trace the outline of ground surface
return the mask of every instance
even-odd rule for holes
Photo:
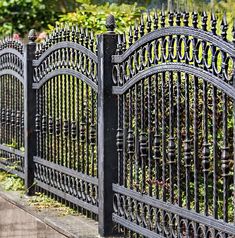
[[[28,206],[28,202],[29,198],[23,195],[18,192],[7,192],[0,188],[0,238],[46,238],[58,238],[69,237],[73,238],[77,237],[82,238],[94,238],[99,237],[98,232],[98,226],[97,222],[86,218],[82,216],[74,215],[70,215],[62,216],[54,210],[50,211],[50,208],[41,209],[39,211],[33,207]]]

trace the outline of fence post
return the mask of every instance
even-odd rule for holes
[[[114,16],[110,15],[106,21],[106,25],[108,32],[98,36],[98,60],[99,58],[98,67],[98,162],[99,194],[99,232],[101,236],[108,236],[114,233],[112,220],[113,204],[113,198],[112,183],[116,182],[117,178],[117,165],[116,140],[117,118],[117,101],[115,97],[112,93],[112,88],[113,84],[112,77],[112,69],[111,56],[115,54],[117,42],[117,36],[114,32],[115,26],[115,21]]]
[[[32,195],[34,192],[34,185],[33,187],[34,179],[34,171],[33,156],[35,155],[36,147],[36,143],[34,125],[34,118],[36,114],[36,92],[32,89],[33,77],[33,67],[32,63],[35,56],[36,45],[35,41],[37,37],[36,36],[36,32],[32,29],[29,33],[28,37],[29,43],[25,46],[24,57],[24,125],[25,147],[25,184],[26,190],[27,195]]]

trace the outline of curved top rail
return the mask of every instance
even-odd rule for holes
[[[38,82],[33,83],[32,88],[34,89],[38,89],[45,83],[50,79],[59,75],[70,75],[80,79],[86,83],[88,85],[96,92],[98,92],[98,87],[95,82],[91,81],[88,77],[81,73],[75,70],[69,69],[59,69],[51,72],[45,76]]]
[[[98,63],[98,59],[97,55],[95,55],[92,51],[81,45],[77,43],[73,42],[64,41],[56,44],[52,46],[46,51],[42,54],[38,60],[34,60],[32,65],[36,67],[39,66],[44,59],[54,51],[55,51],[62,48],[71,48],[79,51],[83,53],[89,57],[97,63]]]
[[[13,70],[9,69],[5,69],[0,71],[0,76],[7,75],[11,75],[18,79],[23,85],[24,83],[24,78],[19,74]]]
[[[23,61],[23,54],[20,53],[20,52],[13,48],[5,48],[1,50],[0,51],[0,56],[4,55],[5,54],[10,53],[16,55],[19,59]]]
[[[183,63],[164,63],[162,64],[156,65],[142,71],[136,75],[130,80],[125,83],[124,85],[120,86],[114,86],[113,89],[113,93],[116,94],[122,94],[124,93],[134,85],[139,82],[139,81],[157,73],[166,72],[173,72],[171,71],[188,73],[203,79],[210,83],[211,83],[218,88],[222,90],[229,96],[234,99],[235,99],[235,88],[230,85],[226,83],[221,79],[209,72],[197,67]]]
[[[224,41],[221,37],[214,35],[210,32],[203,31],[203,30],[190,27],[176,26],[170,26],[172,27],[161,28],[147,34],[142,37],[132,45],[121,55],[113,55],[112,58],[112,62],[115,63],[121,63],[129,56],[140,47],[145,44],[161,37],[172,35],[182,35],[191,36],[202,39],[213,44],[230,55],[235,57],[235,50],[233,44],[229,42]]]

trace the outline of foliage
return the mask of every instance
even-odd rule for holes
[[[26,33],[32,28],[34,28],[38,31],[46,27],[47,27],[48,23],[53,22],[56,18],[56,14],[54,9],[54,5],[53,1],[39,0],[0,0],[0,35],[4,36],[8,34],[19,33],[22,37]]]
[[[24,183],[22,179],[17,176],[18,175],[8,173],[3,171],[0,171],[0,183],[3,188],[7,191],[24,191]]]
[[[119,32],[123,32],[128,26],[133,25],[136,18],[140,17],[141,12],[144,8],[139,6],[135,3],[131,5],[127,4],[121,4],[119,5],[114,3],[110,4],[111,3],[106,3],[102,5],[97,5],[93,4],[89,1],[81,1],[80,7],[76,9],[76,12],[72,12],[61,16],[59,22],[62,23],[76,24],[80,27],[84,27],[92,30],[97,33],[106,32],[105,24],[106,18],[109,14],[113,14],[116,20],[117,30]],[[54,29],[51,25],[49,29]]]

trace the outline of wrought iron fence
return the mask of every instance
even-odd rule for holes
[[[0,163],[1,169],[17,174],[24,179],[28,194],[33,194],[35,189],[79,207],[79,211],[99,220],[99,233],[104,236],[120,233],[130,237],[235,237],[234,183],[235,125],[234,121],[235,79],[235,26],[232,30],[233,42],[227,40],[228,25],[225,16],[220,24],[213,13],[209,18],[204,12],[201,17],[196,13],[169,13],[167,17],[163,12],[142,16],[140,23],[133,26],[127,34],[118,35],[114,34],[115,22],[113,15],[107,18],[107,33],[96,36],[86,29],[80,29],[66,25],[55,29],[42,44],[35,44],[36,34],[32,29],[29,34],[29,43],[25,45],[12,39],[7,39],[0,43],[0,103],[1,107],[0,126]],[[220,25],[221,32],[217,33]]]

